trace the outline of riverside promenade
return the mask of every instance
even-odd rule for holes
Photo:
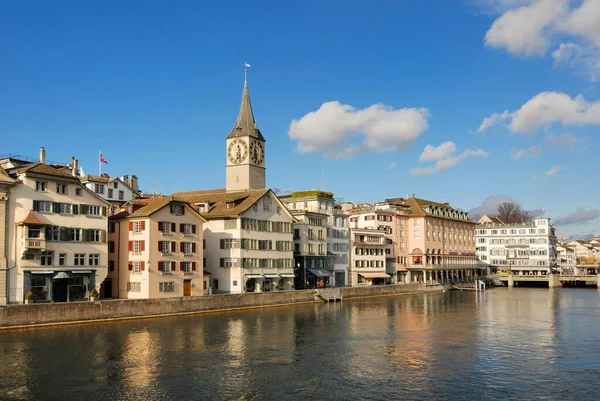
[[[30,328],[70,324],[75,324],[182,315],[291,305],[324,302],[316,290],[298,290],[292,291],[214,295],[207,296],[133,300],[129,299],[110,299],[91,302],[46,303],[23,305],[9,305],[0,307],[0,330]],[[400,284],[396,285],[353,287],[339,287],[340,299],[351,299],[434,292],[439,292],[451,287],[447,285]]]
[[[536,275],[523,275],[509,274],[505,276],[499,276],[497,279],[505,284],[509,287],[519,286],[520,284],[533,283],[548,283],[548,287],[551,288],[561,287],[564,285],[577,285],[596,286],[600,291],[600,274],[558,274]]]

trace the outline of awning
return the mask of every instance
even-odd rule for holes
[[[289,274],[289,273],[287,274],[282,274],[279,276],[286,278],[292,278],[296,276],[293,274]]]
[[[53,271],[31,271],[28,273],[35,274],[52,274],[55,272]]]
[[[324,269],[308,269],[309,272],[318,277],[330,277],[331,275],[329,271]]]
[[[53,278],[54,279],[69,279],[70,277],[68,273],[61,271],[62,272],[58,272]]]
[[[248,274],[244,276],[247,278],[262,278],[263,276],[259,274]]]
[[[76,271],[71,271],[71,273],[78,274],[89,274],[93,272],[91,270],[87,270],[83,271],[84,270],[78,271],[80,270],[74,270]]]
[[[388,278],[391,276],[386,273],[378,272],[370,272],[368,273],[358,272],[358,274],[365,278],[371,278],[369,279],[376,278]]]
[[[277,274],[265,274],[264,277],[269,278],[277,278],[280,276]]]

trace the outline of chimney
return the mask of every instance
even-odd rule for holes
[[[71,166],[72,174],[73,176],[77,176],[78,174],[78,161],[73,155],[72,157],[72,161]]]
[[[132,189],[134,192],[138,192],[138,177],[135,175],[131,175],[130,184],[129,184]]]
[[[40,163],[45,164],[46,164],[46,152],[44,147],[41,147],[40,150],[39,159],[40,157]]]
[[[125,175],[121,177],[121,180],[127,185],[129,185],[129,176],[127,175]]]

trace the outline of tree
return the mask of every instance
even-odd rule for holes
[[[506,224],[524,223],[532,221],[533,216],[527,211],[522,210],[520,204],[513,202],[504,202],[497,207],[497,213],[495,217],[499,219]]]

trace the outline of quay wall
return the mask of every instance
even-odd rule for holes
[[[38,326],[95,321],[153,317],[251,308],[255,308],[316,302],[323,302],[316,297],[316,290],[299,290],[293,291],[213,295],[207,296],[133,300],[129,299],[117,299],[97,300],[93,302],[45,303],[22,305],[12,305],[0,306],[0,330],[19,327]],[[427,287],[420,284],[402,284],[398,285],[359,287],[346,287],[340,288],[343,299],[383,296],[410,293],[441,291],[443,286]]]

